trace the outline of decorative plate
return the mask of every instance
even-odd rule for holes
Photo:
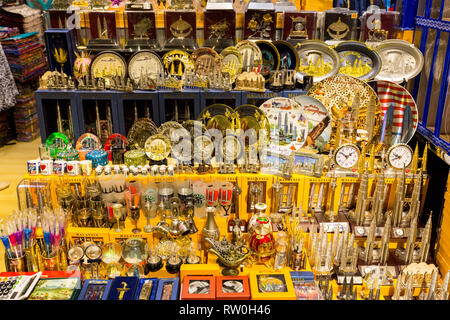
[[[230,46],[232,47],[228,47],[221,51],[220,55],[222,56],[222,73],[227,73],[230,75],[230,79],[234,82],[239,74],[242,72],[243,57],[242,56],[236,47]]]
[[[194,160],[198,162],[209,162],[212,157],[215,147],[214,149],[214,144],[210,137],[206,135],[202,135],[194,138],[194,149],[193,147],[194,155]]]
[[[244,154],[244,144],[242,140],[238,136],[234,134],[228,134],[220,141],[219,148],[219,152],[222,157],[222,161],[227,163],[236,161],[241,158]]]
[[[127,138],[129,145],[131,149],[143,149],[145,145],[146,140],[151,136],[157,133],[158,130],[156,126],[153,121],[147,118],[142,118],[134,122],[131,128],[128,133]]]
[[[332,121],[327,109],[320,101],[312,97],[305,95],[301,95],[293,98],[299,105],[303,113],[307,119],[309,132],[304,148],[321,151],[325,151],[332,132]]]
[[[244,40],[237,43],[236,48],[242,56],[242,70],[246,70],[252,67],[259,70],[262,66],[263,59],[261,51],[257,45],[253,42],[249,40]],[[253,69],[249,69],[248,71],[253,71]]]
[[[212,73],[219,73],[222,69],[222,57],[215,50],[210,48],[203,47],[194,51],[191,56],[194,61],[194,70],[196,74],[200,75],[204,75],[208,76]]]
[[[182,76],[187,69],[194,69],[194,62],[191,57],[188,53],[182,50],[173,50],[166,53],[162,58],[163,63],[165,70],[169,75],[176,76]]]
[[[91,150],[100,149],[102,145],[101,144],[100,139],[95,135],[91,133],[83,133],[78,139],[76,144],[76,148],[78,151],[83,150]]]
[[[172,145],[178,142],[182,137],[189,136],[189,133],[182,125],[175,121],[168,121],[164,123],[163,123],[158,130],[158,134],[162,134],[168,138]]]
[[[237,113],[239,117],[240,121],[240,128],[245,134],[247,130],[254,130],[256,136],[251,135],[251,132],[247,133],[249,142],[256,141],[256,145],[260,142],[267,144],[269,140],[270,125],[267,117],[265,113],[259,108],[253,105],[247,104],[242,105],[235,109],[235,113]],[[260,141],[259,134],[260,130],[264,129],[266,130],[266,141]],[[249,143],[245,143],[245,145],[254,145]]]
[[[374,80],[381,80],[392,81],[398,83],[412,79],[420,73],[424,64],[424,58],[421,51],[407,41],[394,39],[390,39],[381,42],[374,50],[378,53],[381,58],[382,64],[381,70]]]
[[[270,76],[270,72],[279,70],[280,64],[280,57],[279,53],[277,49],[271,42],[263,40],[257,40],[256,45],[260,48],[262,55],[262,65],[260,73],[265,77],[266,81],[268,81]]]
[[[340,54],[340,66],[339,73],[356,77],[362,80],[369,80],[375,78],[381,69],[381,59],[379,55],[362,43],[353,41],[346,42],[343,42],[337,45],[334,49]]]
[[[382,114],[380,104],[377,96],[373,89],[368,84],[363,81],[353,77],[345,75],[335,75],[317,83],[308,91],[307,95],[315,98],[322,102],[332,117],[333,121],[345,119],[352,120],[358,132],[357,139],[368,141],[376,134],[380,127],[382,120]]]
[[[106,141],[104,146],[104,150],[108,153],[109,160],[113,160],[111,158],[111,150],[114,149],[123,149],[125,154],[128,143],[126,137],[120,134],[116,133],[110,135]]]
[[[296,48],[299,58],[299,64],[298,68],[299,72],[305,75],[314,76],[313,81],[318,82],[339,72],[340,62],[339,54],[322,41],[316,40],[307,40],[296,46]]]
[[[227,130],[233,130],[240,127],[240,122],[238,116],[231,107],[224,104],[214,104],[207,107],[199,114],[198,119],[200,121],[205,125],[207,130],[214,128],[220,130],[224,136]]]
[[[195,136],[195,130],[198,130],[198,135],[202,135],[206,130],[206,126],[201,122],[203,121],[193,120],[186,120],[182,122],[182,126],[188,131],[192,138]]]
[[[163,160],[168,157],[171,151],[171,145],[169,139],[163,135],[159,134],[156,134],[151,136],[146,140],[144,149],[148,158],[154,161],[159,161]]]
[[[408,143],[413,136],[418,126],[418,111],[416,103],[410,93],[403,87],[393,82],[385,81],[377,81],[369,81],[368,83],[377,94],[381,107],[383,120],[382,125],[387,131],[381,133],[384,145],[389,146],[400,143]]]
[[[58,152],[65,150],[69,147],[69,140],[67,136],[62,133],[58,132],[53,132],[55,133],[50,134],[46,140],[46,144],[47,146],[50,150],[50,154],[53,158],[57,156]]]
[[[126,77],[127,67],[125,59],[119,54],[115,52],[111,51],[103,51],[96,56],[93,60],[90,67],[90,71],[91,77],[100,78],[119,76]]]
[[[142,50],[132,55],[129,61],[128,66],[128,72],[129,76],[135,83],[139,82],[141,76],[149,74],[151,79],[156,80],[160,74],[164,74],[164,67],[160,58],[155,52],[148,50]]]
[[[270,138],[269,147],[271,151],[286,153],[293,151],[297,151],[305,144],[308,133],[308,125],[306,117],[304,116],[300,107],[294,100],[281,97],[275,97],[264,102],[259,108],[265,112],[269,121],[270,127]]]
[[[277,49],[280,57],[280,65],[279,69],[297,70],[299,63],[299,57],[296,49],[289,42],[282,40],[278,40],[280,41],[274,41],[273,43]]]

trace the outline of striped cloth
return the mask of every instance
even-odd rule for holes
[[[413,120],[413,130],[416,130],[418,123],[418,113],[416,104],[410,93],[405,89],[399,85],[391,82],[383,81],[376,81],[376,90],[382,110],[382,117],[384,118],[387,110],[393,104],[393,110],[392,133],[394,135],[401,135],[404,117],[404,111],[408,104],[411,111],[411,115]]]

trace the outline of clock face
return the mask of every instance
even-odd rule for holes
[[[346,144],[341,146],[336,150],[334,157],[335,163],[340,167],[346,169],[352,168],[357,165],[359,158],[360,152],[358,147],[354,145],[350,144]]]
[[[404,144],[399,144],[392,146],[388,152],[387,156],[388,158],[388,162],[390,166],[396,169],[402,169],[407,167],[411,164],[413,155],[413,151],[412,150],[408,145]]]

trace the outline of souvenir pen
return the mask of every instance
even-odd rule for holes
[[[45,223],[44,221],[43,226],[43,235],[45,244],[45,248],[48,256],[50,256],[50,237],[49,226],[46,221]]]
[[[13,258],[13,255],[9,241],[9,239],[7,235],[5,234],[4,230],[4,226],[2,226],[1,235],[0,237],[2,241],[6,251],[9,257],[9,258]]]

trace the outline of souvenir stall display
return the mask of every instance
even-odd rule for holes
[[[324,12],[307,11],[287,1],[253,1],[233,7],[231,1],[171,1],[133,1],[109,4],[93,1],[77,13],[82,17],[78,37],[65,30],[56,41],[47,41],[48,54],[54,54],[36,92],[42,129],[39,159],[31,159],[24,165],[28,172],[17,187],[18,209],[14,214],[0,221],[0,237],[5,250],[5,265],[8,272],[63,272],[76,275],[60,281],[65,290],[53,293],[51,281],[33,282],[28,299],[129,300],[304,300],[390,300],[415,299],[448,300],[450,272],[440,274],[431,255],[434,213],[425,205],[431,180],[427,171],[428,145],[421,150],[411,142],[418,126],[418,108],[410,93],[400,83],[415,77],[423,67],[423,57],[414,46],[392,38],[396,33],[388,31],[398,23],[398,16],[389,12],[365,12],[360,21],[373,21],[373,26],[357,29],[358,11],[338,7]],[[380,20],[373,20],[371,14],[380,15]]]

